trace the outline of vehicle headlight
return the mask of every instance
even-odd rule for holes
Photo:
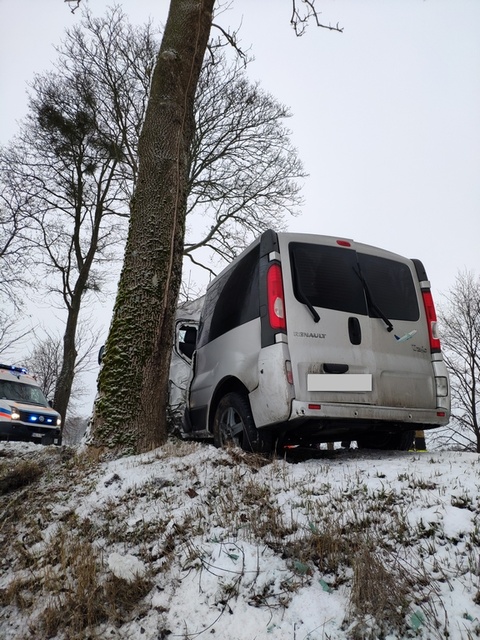
[[[18,409],[16,408],[12,408],[11,419],[14,420],[19,420],[20,418],[20,413]]]
[[[57,427],[60,427],[61,425],[61,418],[60,415],[57,419],[56,423]]]

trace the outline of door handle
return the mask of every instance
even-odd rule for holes
[[[348,322],[348,328],[349,336],[350,340],[353,345],[359,345],[361,342],[361,327],[358,318],[354,317],[349,317]]]

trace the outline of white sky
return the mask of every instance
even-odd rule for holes
[[[237,26],[242,18],[241,38],[245,48],[251,44],[256,60],[249,68],[249,74],[292,110],[294,116],[289,123],[295,143],[310,175],[305,188],[306,203],[302,217],[291,222],[291,229],[351,237],[423,260],[435,291],[444,291],[451,286],[458,269],[479,269],[477,233],[480,228],[480,1],[470,0],[316,0],[324,21],[343,25],[343,35],[311,27],[302,39],[295,38],[289,24],[290,0],[235,0],[233,10],[218,17],[221,26]],[[0,142],[5,143],[16,132],[16,121],[26,114],[26,87],[35,72],[46,71],[56,56],[52,45],[60,41],[64,29],[78,20],[61,0],[0,0]],[[160,23],[166,20],[168,0],[123,0],[122,4],[131,21],[141,23],[150,16]],[[101,15],[112,1],[90,0],[90,8]]]
[[[340,34],[310,27],[303,38],[296,39],[289,24],[291,0],[235,0],[233,9],[217,18],[222,27],[238,26],[243,19],[240,35],[245,49],[251,45],[256,61],[249,66],[249,75],[290,108],[294,115],[289,122],[295,144],[309,174],[304,191],[306,201],[302,216],[291,221],[290,229],[349,237],[423,260],[437,297],[451,287],[459,270],[467,269],[479,272],[480,184],[480,1],[472,0],[316,0],[325,22],[340,23],[345,33]],[[0,0],[0,143],[6,143],[16,131],[16,123],[26,113],[26,88],[34,73],[47,70],[56,56],[52,45],[59,42],[65,28],[79,20],[80,14],[73,16],[61,0]],[[142,23],[150,16],[160,23],[167,19],[168,0],[122,0],[123,7],[132,23]],[[93,13],[102,15],[111,0],[89,0]]]

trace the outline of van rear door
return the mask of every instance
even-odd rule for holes
[[[301,401],[367,404],[385,407],[403,407],[435,409],[436,395],[430,354],[428,330],[418,280],[412,261],[392,253],[348,240],[327,237],[295,234],[279,234],[286,305],[286,319],[296,398]]]

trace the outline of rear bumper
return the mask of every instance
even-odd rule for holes
[[[450,414],[445,408],[429,409],[419,409],[392,407],[380,407],[372,405],[354,404],[301,402],[293,399],[290,420],[295,421],[305,419],[319,421],[338,421],[344,424],[349,424],[354,428],[356,423],[361,423],[367,421],[374,423],[390,423],[398,425],[400,423],[413,430],[420,425],[424,428],[433,428],[448,425]]]
[[[50,444],[61,445],[62,440],[61,433],[61,429],[57,428],[41,427],[35,424],[34,426],[10,421],[6,422],[0,421],[0,439],[4,440],[19,441],[29,441],[47,445]]]

